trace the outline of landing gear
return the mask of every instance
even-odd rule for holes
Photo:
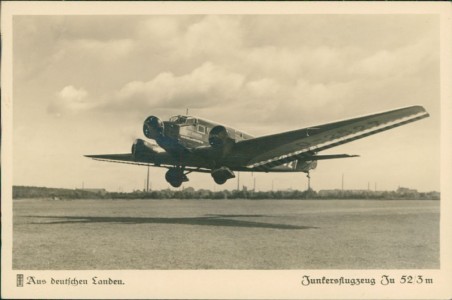
[[[182,183],[188,181],[188,179],[182,168],[179,167],[169,168],[165,175],[165,178],[168,183],[172,186],[178,188],[176,187],[180,187]]]
[[[311,179],[309,171],[308,170],[306,177],[307,175],[308,181],[308,191],[312,190],[311,189],[310,180]]]
[[[235,176],[233,172],[228,168],[224,167],[220,167],[222,168],[212,170],[212,171],[211,175],[216,183],[220,185],[224,184],[228,179],[235,178]]]
[[[215,182],[216,183],[220,185],[224,184],[227,180],[228,179],[223,176],[215,176],[217,177],[213,177],[213,178]]]

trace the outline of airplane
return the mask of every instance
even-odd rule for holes
[[[89,155],[84,156],[97,160],[168,168],[164,179],[173,187],[180,187],[182,183],[189,181],[187,175],[192,172],[199,172],[210,173],[216,183],[221,185],[231,178],[235,178],[234,171],[241,172],[301,172],[306,173],[309,179],[309,171],[315,169],[319,160],[324,160],[355,157],[359,155],[339,154],[320,155],[319,152],[428,117],[428,112],[421,106],[411,106],[378,113],[290,131],[258,137],[254,137],[244,132],[205,119],[187,115],[177,115],[172,117],[167,121],[163,121],[157,117],[152,115],[145,119],[143,126],[144,136],[152,142],[136,138],[130,153],[121,154]]]

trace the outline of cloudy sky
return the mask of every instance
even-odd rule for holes
[[[401,186],[416,188],[422,191],[439,190],[440,166],[439,19],[432,15],[181,15],[154,16],[15,16],[13,22],[13,185],[26,185],[73,188],[84,186],[88,188],[105,188],[112,191],[143,189],[147,167],[92,161],[83,154],[128,153],[135,138],[143,138],[142,123],[148,115],[157,115],[164,119],[189,109],[191,114],[217,121],[256,135],[270,134],[409,105],[421,104],[430,112],[431,118],[329,150],[324,153],[345,153],[362,155],[358,158],[320,162],[312,174],[312,187],[318,189],[340,188],[343,173],[346,188],[366,189],[369,183],[372,188],[391,190]],[[269,190],[273,181],[275,189],[306,188],[307,180],[303,173],[293,174],[254,174],[258,190]],[[185,186],[214,189],[213,179],[207,174],[189,174],[190,181]],[[153,168],[151,172],[152,187],[158,189],[170,187],[164,180],[165,169]],[[253,180],[252,174],[241,173],[241,183],[251,187]],[[217,189],[235,189],[237,182],[232,180]]]

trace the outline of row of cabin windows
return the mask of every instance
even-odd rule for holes
[[[170,122],[173,122],[177,124],[193,125],[197,126],[197,131],[204,134],[208,131],[207,130],[206,126],[197,124],[197,120],[197,119],[189,117],[183,116],[174,116],[169,119]]]
[[[206,131],[206,127],[202,125],[198,125],[197,128],[198,132],[205,134],[207,130]]]
[[[190,117],[180,116],[175,116],[170,118],[170,121],[174,122],[177,124],[183,124],[196,125],[198,120]],[[197,131],[203,134],[208,133],[208,128],[207,130],[206,126],[198,124],[197,127]],[[241,139],[242,137],[243,139],[243,133],[239,133]]]

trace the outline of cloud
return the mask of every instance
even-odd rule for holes
[[[139,21],[143,19],[143,16],[135,16],[107,15],[100,17],[97,15],[69,15],[67,16],[47,16],[43,21],[49,23],[49,26],[52,26],[52,30],[67,39],[71,39],[75,40],[80,39],[88,39],[106,41],[116,39],[129,39],[137,29],[140,24]]]
[[[433,53],[430,44],[434,42],[430,39],[420,39],[414,43],[390,50],[386,49],[377,51],[360,60],[351,65],[350,72],[357,76],[364,76],[370,78],[385,78],[391,76],[410,76],[418,74],[420,70],[423,70],[426,65],[431,65],[436,63],[437,53]]]
[[[60,77],[65,69],[76,69],[86,64],[93,67],[106,62],[110,63],[116,59],[124,57],[134,49],[133,34],[138,22],[126,22],[125,19],[130,20],[130,17],[118,16],[104,16],[100,18],[96,16],[17,16],[14,21],[14,55],[15,73],[20,78],[35,80],[44,73],[48,72],[52,74],[56,71]]]
[[[171,41],[179,35],[181,30],[180,25],[180,19],[176,18],[170,18],[163,16],[155,16],[145,20],[141,22],[139,27],[137,33],[140,39],[147,40],[151,42],[155,45]]]
[[[391,103],[396,95],[397,84],[404,85],[403,81],[415,82],[424,66],[432,66],[432,45],[437,40],[423,36],[411,36],[409,42],[401,43],[391,35],[391,26],[380,29],[377,22],[368,22],[366,18],[356,18],[343,24],[344,18],[324,18],[301,16],[281,17],[208,15],[204,16],[155,16],[137,19],[140,26],[128,26],[133,29],[128,39],[121,35],[119,39],[95,39],[73,34],[74,38],[61,47],[77,60],[81,56],[97,66],[102,62],[104,67],[113,65],[112,69],[123,70],[114,79],[104,78],[98,85],[96,80],[85,82],[69,82],[73,85],[88,86],[99,100],[96,105],[85,105],[83,109],[71,108],[72,112],[82,112],[91,109],[103,110],[110,113],[141,113],[145,111],[176,113],[187,107],[206,114],[207,118],[224,117],[232,122],[245,119],[251,110],[255,113],[251,121],[256,124],[274,119],[274,115],[284,116],[279,125],[298,125],[302,114],[305,121],[329,119],[344,111],[363,113],[359,110],[366,105],[370,107]],[[354,40],[358,36],[378,30],[381,43],[377,46]],[[309,29],[316,24],[324,26],[314,36]],[[281,25],[286,30],[297,28],[296,34],[292,31],[282,34],[275,24]],[[336,26],[349,28],[341,31],[341,40],[336,35]],[[366,28],[351,28],[349,24],[364,24]],[[398,24],[404,33],[407,26]],[[351,43],[346,43],[342,40],[347,38]],[[114,85],[103,84],[115,81]],[[344,38],[351,29],[352,34]],[[97,88],[101,83],[104,88]]]
[[[71,85],[69,85],[64,87],[61,91],[57,93],[57,98],[52,101],[48,106],[47,111],[51,114],[59,116],[64,113],[77,113],[81,111],[89,110],[95,106],[94,104],[86,101],[86,99],[88,92],[82,88],[78,89]]]
[[[135,81],[127,83],[118,92],[114,101],[104,103],[104,108],[122,108],[126,106],[132,109],[140,109],[144,107],[151,109],[160,107],[171,108],[189,107],[194,108],[199,108],[206,107],[232,99],[240,90],[245,79],[243,75],[232,72],[208,62],[206,62],[188,74],[177,76],[173,73],[167,72],[160,73],[154,78],[146,82],[140,81]]]
[[[131,53],[134,48],[134,44],[133,40],[129,39],[115,39],[104,41],[105,40],[85,39],[78,39],[74,40],[64,41],[59,45],[60,49],[64,49],[66,54],[66,59],[70,59],[75,56],[77,57],[84,56],[95,57],[98,59],[105,61],[112,61],[121,58],[125,57]]]
[[[242,31],[240,17],[227,17],[215,15],[210,15],[191,25],[186,32],[183,39],[186,47],[180,48],[185,52],[192,55],[224,55],[241,48],[242,46]]]
[[[87,93],[83,88],[79,89],[74,88],[76,87],[70,86],[65,86],[58,94],[58,96],[62,99],[69,101],[74,101],[81,102],[87,95]]]

